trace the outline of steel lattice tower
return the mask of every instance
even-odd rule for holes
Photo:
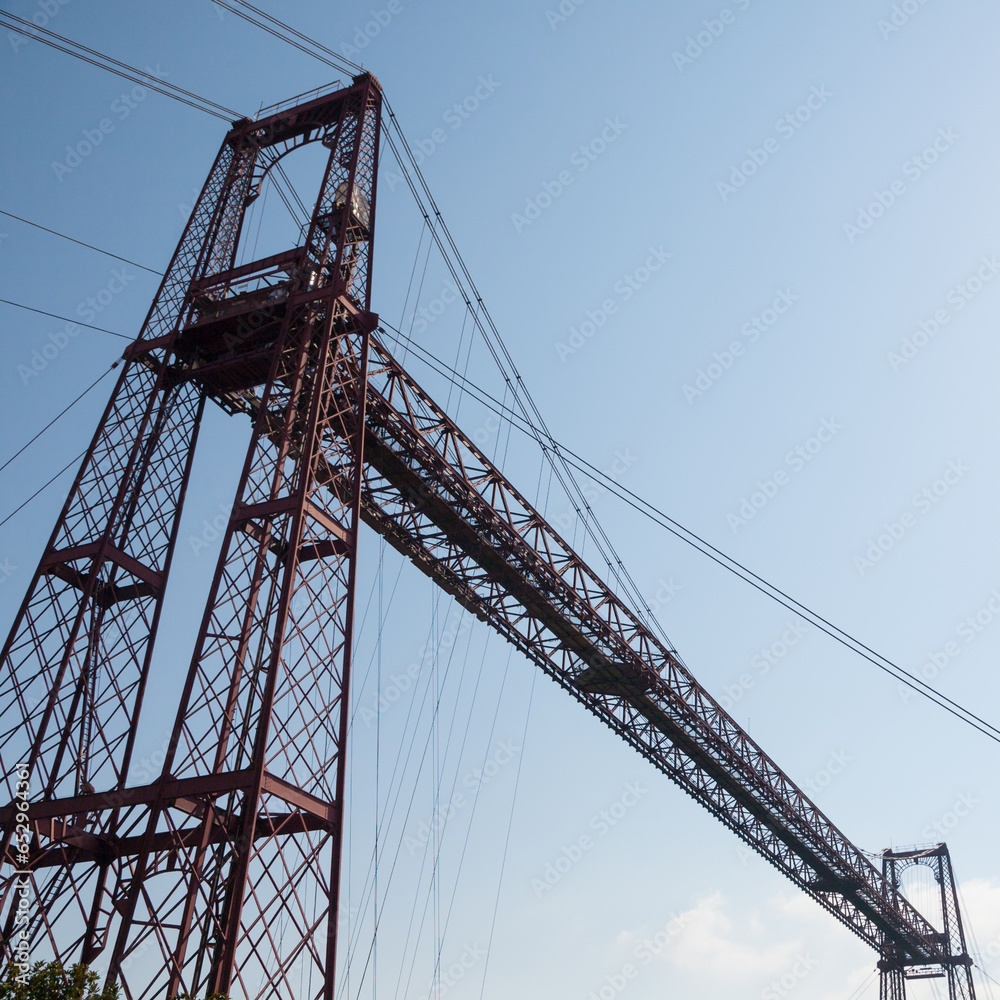
[[[5,729],[0,738],[5,772],[24,759],[36,793],[32,819],[48,825],[32,864],[37,926],[58,958],[88,962],[110,949],[110,978],[120,978],[134,956],[158,954],[162,972],[140,995],[255,993],[261,980],[288,993],[290,971],[309,967],[317,997],[333,997],[346,721],[369,333],[370,271],[381,97],[376,81],[364,76],[347,89],[254,121],[236,122],[223,144],[137,342],[127,349],[122,373],[4,648],[5,672],[0,693]],[[230,408],[253,406],[253,434],[159,782],[138,790],[126,786],[134,739],[200,421],[206,398]],[[303,246],[242,267],[233,266],[245,215],[268,170],[287,152],[312,141],[330,149],[325,173]],[[8,906],[4,937],[14,934],[14,907]],[[13,825],[7,818],[2,850],[10,848]]]
[[[947,980],[949,1000],[964,1000],[975,996],[971,970],[972,962],[967,949],[957,891],[949,851],[944,843],[932,847],[905,851],[885,850],[882,856],[883,873],[888,891],[898,897],[901,893],[901,877],[907,869],[917,866],[924,866],[930,869],[937,885],[940,901],[942,926],[939,931],[940,944],[950,957],[948,962],[923,968],[907,968],[912,965],[893,948],[887,949],[879,963],[881,973],[881,1000],[894,1000],[905,997],[905,983],[907,979],[943,978]]]
[[[138,339],[127,349],[118,381],[2,651],[0,757],[9,804],[2,807],[0,929],[8,958],[24,934],[65,963],[102,961],[129,1000],[183,994],[333,1000],[352,628],[359,523],[365,522],[466,609],[495,630],[881,956],[883,997],[903,998],[907,968],[949,969],[951,998],[973,997],[960,922],[939,933],[898,891],[897,856],[876,868],[697,682],[678,656],[615,594],[397,362],[379,339],[369,297],[382,95],[375,78],[362,74],[347,87],[236,122],[226,136]],[[252,419],[251,438],[160,777],[145,786],[129,783],[138,724],[202,414],[207,402]],[[283,155],[316,141],[329,151],[312,215],[299,247],[236,266],[246,212]],[[936,848],[941,884],[955,887],[945,847]],[[30,897],[26,932],[17,913],[23,891]],[[20,780],[26,773],[32,793],[25,809]]]

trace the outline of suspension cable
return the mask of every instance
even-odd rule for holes
[[[635,510],[746,582],[777,603],[807,619],[814,626],[917,693],[922,695],[996,742],[1000,742],[1000,729],[948,697],[918,676],[904,669],[819,613],[810,608],[681,524],[564,445],[559,444],[561,450],[578,470],[599,480],[608,489]],[[474,398],[527,435],[536,436],[522,418],[469,379],[451,368],[443,361],[397,330],[395,339],[404,338],[418,357],[444,377],[453,380]],[[383,320],[379,330],[384,333],[388,324]]]
[[[0,24],[5,19],[8,28],[106,71],[174,99],[191,107],[209,114],[228,122],[244,117],[241,113],[158,78],[146,72],[5,11],[0,11]]]

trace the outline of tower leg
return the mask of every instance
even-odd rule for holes
[[[975,991],[970,964],[950,968],[948,972],[949,1000],[975,1000]]]
[[[42,558],[3,651],[0,681],[0,759],[9,798],[13,798],[18,763],[27,771],[28,801],[48,803],[58,827],[46,851],[39,855],[37,835],[31,837],[32,860],[23,867],[11,852],[18,823],[12,810],[4,824],[0,855],[16,868],[32,868],[28,932],[47,938],[54,957],[64,958],[84,952],[90,960],[100,951],[100,921],[93,918],[91,900],[103,878],[100,861],[84,866],[72,877],[52,861],[78,855],[82,837],[96,848],[117,837],[120,817],[115,809],[94,810],[97,788],[106,796],[124,789],[136,737],[136,723],[146,686],[155,636],[204,401],[193,387],[168,388],[156,372],[137,362],[125,367]],[[2,926],[6,945],[14,928],[15,906],[8,907]],[[54,927],[64,916],[76,932]]]
[[[256,417],[254,432],[171,740],[160,788],[126,892],[108,979],[121,978],[129,957],[156,948],[163,972],[141,995],[179,994],[300,995],[303,981],[312,984],[307,995],[333,1000],[346,725],[363,456],[363,433],[370,323],[333,294],[291,305]]]
[[[0,919],[4,955],[10,958],[19,884],[27,879],[31,952],[68,962],[94,960],[103,949],[113,911],[109,888],[120,878],[119,840],[128,836],[137,814],[127,806],[125,792],[160,614],[205,397],[198,385],[173,381],[169,367],[190,284],[198,269],[233,255],[241,220],[232,207],[243,207],[254,151],[224,145],[215,161],[138,339],[127,351],[119,378],[0,655],[0,760],[2,808]],[[30,822],[20,824],[10,803],[16,791],[20,765],[27,774]],[[28,829],[27,840],[14,836],[19,827]]]
[[[902,969],[883,969],[880,974],[880,1000],[905,1000],[906,996],[905,980]]]
[[[345,771],[344,755],[362,478],[369,336],[377,320],[369,312],[380,107],[378,83],[365,74],[346,87],[254,121],[242,119],[228,132],[138,341],[128,349],[119,382],[5,646],[0,674],[0,759],[9,797],[0,807],[5,884],[0,884],[0,925],[9,957],[22,879],[30,894],[32,955],[64,962],[108,960],[108,981],[121,985],[126,1000],[186,992],[333,998]],[[208,400],[253,417],[253,434],[160,778],[147,785],[128,782],[141,706],[203,407]],[[330,151],[304,244],[265,259],[235,264],[245,216],[269,170],[297,146],[316,142]],[[22,771],[31,775],[27,823],[13,803]]]

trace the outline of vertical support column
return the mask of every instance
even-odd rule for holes
[[[333,997],[346,723],[360,502],[368,339],[374,318],[351,313],[338,299],[312,299],[291,310],[257,415],[253,437],[165,763],[162,785],[133,875],[109,979],[119,973],[129,956],[159,947],[164,973],[151,992],[256,995],[262,981],[272,990],[291,991],[301,972],[323,987],[315,995]]]
[[[0,655],[0,771],[9,802],[13,798],[16,764],[27,765],[30,799],[35,806],[101,795],[93,810],[70,810],[58,825],[63,835],[42,847],[36,828],[28,844],[32,886],[29,933],[36,942],[45,939],[53,956],[61,960],[93,959],[101,950],[110,910],[106,890],[112,857],[84,857],[71,877],[69,867],[80,855],[71,842],[83,835],[108,844],[122,832],[121,795],[125,787],[204,400],[195,384],[174,386],[167,376],[173,340],[184,311],[188,284],[206,255],[233,242],[227,204],[243,202],[250,151],[223,144],[148,315],[139,339],[125,353],[125,364]],[[0,891],[4,952],[8,957],[15,918],[10,879],[5,880]],[[20,868],[11,849],[16,824],[14,810],[7,810],[0,842],[0,862]]]
[[[975,995],[972,974],[972,961],[967,949],[962,918],[950,855],[946,845],[941,844],[937,853],[935,876],[940,885],[945,936],[949,943],[953,961],[948,970],[949,1000],[974,1000]]]
[[[119,895],[119,920],[107,980],[121,982],[129,998],[222,993],[246,996],[302,995],[302,982],[316,1000],[334,995],[347,716],[362,480],[369,338],[377,319],[368,312],[379,96],[373,80],[365,78],[350,90],[322,139],[330,155],[303,254],[287,287],[286,306],[259,393],[253,392],[254,430],[195,647],[161,778],[157,782],[136,857]],[[125,975],[130,963],[141,955],[152,979]],[[225,359],[210,359],[205,367],[218,373]]]
[[[905,981],[903,969],[889,968],[880,971],[880,1000],[905,1000],[906,996]]]
[[[942,843],[928,847],[905,851],[883,851],[883,875],[887,889],[897,896],[901,895],[901,876],[909,867],[920,866],[929,868],[938,886],[941,908],[941,928],[936,930],[930,943],[941,958],[940,962],[930,964],[939,966],[941,971],[938,976],[947,978],[949,1000],[974,1000],[975,993],[971,970],[972,964],[965,941],[957,890],[947,845]],[[918,962],[905,963],[893,951],[883,956],[879,966],[882,970],[883,990],[901,990],[900,997],[905,994],[905,968]],[[896,994],[883,992],[884,997]]]

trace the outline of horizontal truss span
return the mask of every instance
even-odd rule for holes
[[[366,413],[365,474],[361,518],[475,616],[488,623],[767,860],[877,951],[891,945],[906,964],[940,964],[949,958],[931,924],[902,897],[890,891],[881,873],[695,680],[672,648],[667,648],[603,582],[373,337]],[[347,490],[337,468],[329,467],[319,476],[335,494]],[[238,408],[229,397],[219,401],[229,410]]]
[[[909,959],[935,963],[945,958],[932,926],[903,898],[888,893],[881,872],[854,846],[697,682],[682,663],[600,579],[379,344],[375,342],[367,412],[367,520],[477,616],[490,623],[635,748],[799,886],[877,950],[889,939]]]
[[[365,463],[360,517],[468,610],[497,631],[748,844],[877,951],[891,949],[899,966],[948,964],[951,956],[939,933],[886,880],[865,854],[855,847],[694,679],[673,649],[665,646],[584,562],[400,366],[373,335],[365,406],[346,409],[365,413]],[[114,807],[140,811],[159,794],[179,807],[243,787],[247,776],[237,771],[212,777],[220,788],[186,787],[203,779],[174,779],[177,787],[146,786],[121,791],[122,802],[109,803],[104,795],[80,795],[31,804],[30,818],[49,855],[35,860],[38,868],[129,857],[140,849],[138,834],[108,840],[81,832],[89,812]],[[257,829],[262,838],[331,828],[339,819],[267,774],[267,791],[287,803],[289,812],[262,817]],[[344,469],[321,456],[316,481],[341,500],[351,491]],[[214,397],[228,411],[256,412],[258,400],[249,392]],[[332,438],[324,443],[324,455],[336,456],[340,440]],[[330,550],[342,547],[342,539],[331,533]],[[192,837],[198,828],[192,811]]]

